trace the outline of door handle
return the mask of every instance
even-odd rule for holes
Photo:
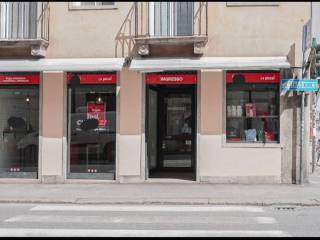
[[[165,142],[162,142],[162,149],[165,149],[166,147],[166,146]]]

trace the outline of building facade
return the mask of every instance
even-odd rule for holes
[[[43,183],[74,182],[167,182],[186,181],[220,183],[296,183],[299,179],[301,152],[309,162],[309,151],[300,151],[300,97],[295,92],[281,92],[280,80],[299,76],[303,60],[302,49],[302,27],[310,17],[310,3],[306,2],[128,2],[60,2],[18,3],[0,2],[0,94],[2,140],[0,158],[0,182],[39,182]],[[306,101],[305,137],[307,143],[310,135],[308,121],[310,103]],[[310,171],[306,167],[305,176]]]

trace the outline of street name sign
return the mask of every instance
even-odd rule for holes
[[[318,80],[316,79],[282,79],[281,82],[281,91],[294,91],[313,92],[318,91],[319,86],[318,84]]]

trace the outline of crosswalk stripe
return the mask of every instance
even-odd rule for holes
[[[84,216],[62,215],[18,215],[5,220],[4,222],[28,222],[51,223],[115,223],[175,223],[212,224],[243,224],[248,223],[269,224],[273,224],[277,223],[276,219],[269,217],[233,217],[219,216],[203,217],[196,220],[193,216],[186,217],[186,216],[175,217],[161,216],[153,217],[155,216],[145,216],[141,218],[134,216],[127,216],[123,217],[119,216],[114,217],[100,216]]]
[[[287,233],[282,231],[274,230],[205,230],[142,230],[120,229],[116,230],[98,229],[57,229],[23,228],[16,229],[14,228],[0,228],[0,237],[69,237],[86,237],[84,236],[93,237],[233,237],[231,236],[240,237],[286,237],[291,236]]]
[[[179,212],[235,212],[265,212],[262,208],[258,207],[244,206],[167,206],[169,205],[163,206],[124,206],[102,205],[104,206],[98,205],[38,205],[38,206],[31,208],[30,211],[110,211],[141,212],[150,212],[150,211],[154,212],[159,211],[164,212],[162,211]]]

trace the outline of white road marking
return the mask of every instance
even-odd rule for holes
[[[233,211],[240,212],[265,212],[261,207],[241,206],[167,206],[169,205],[163,206],[123,206],[115,205],[117,206],[109,205],[102,205],[104,206],[98,205],[38,205],[38,206],[31,208],[30,211],[114,211],[137,212],[139,211],[144,212],[161,212],[165,211],[174,212],[235,212]]]
[[[251,223],[266,224],[273,224],[277,223],[276,219],[269,217],[235,217],[217,216],[211,217],[205,216],[196,220],[193,216],[185,217],[187,216],[172,217],[168,218],[168,216],[156,216],[158,217],[150,216],[139,217],[135,216],[116,217],[100,216],[84,216],[62,215],[18,215],[5,220],[4,222],[28,222],[51,223],[142,223],[146,224],[153,223],[175,223],[210,224],[247,224]]]
[[[83,236],[92,237],[233,237],[231,236],[238,237],[289,237],[290,235],[286,232],[275,230],[266,230],[268,231],[260,230],[220,230],[222,231],[216,230],[135,230],[127,229],[125,230],[121,229],[117,230],[97,229],[51,229],[21,228],[17,229],[13,228],[0,228],[0,237],[85,237]]]
[[[263,224],[273,224],[278,223],[276,219],[271,217],[256,217],[258,223]]]
[[[173,218],[169,218],[166,216],[162,216],[152,217],[144,216],[143,218],[139,218],[134,216],[118,217],[94,216],[82,216],[60,215],[61,216],[53,215],[42,216],[40,215],[19,215],[5,220],[5,222],[58,222],[56,223],[63,222],[86,223],[124,223],[182,223],[195,223],[194,217],[184,217],[184,216]],[[264,224],[273,224],[278,222],[274,218],[268,217],[217,217],[203,217],[196,222],[207,223],[219,223],[223,224],[228,223],[246,223],[250,222]]]

